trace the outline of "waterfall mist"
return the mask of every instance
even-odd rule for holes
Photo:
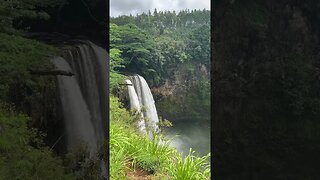
[[[173,122],[173,127],[168,128],[164,128],[164,132],[167,138],[172,139],[170,143],[172,147],[174,147],[184,156],[188,155],[190,147],[191,149],[195,151],[195,155],[202,156],[207,155],[210,151],[210,125],[207,123],[197,123],[197,119],[180,119],[177,121]]]

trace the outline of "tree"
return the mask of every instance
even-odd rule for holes
[[[190,57],[191,58],[204,64],[208,66],[209,68],[210,64],[210,51],[211,53],[210,44],[210,27],[207,25],[202,25],[191,32],[190,37],[189,35],[188,49],[187,51]]]
[[[121,55],[122,51],[116,48],[113,48],[109,50],[110,61],[109,66],[110,64],[110,71],[115,71],[120,68],[124,68],[125,66],[122,64],[124,63],[124,59],[121,58]]]
[[[150,58],[150,52],[152,49],[152,44],[147,34],[142,30],[133,24],[129,24],[122,26],[118,26],[113,24],[111,25],[110,48],[114,48],[112,53],[115,55],[121,53],[121,56],[117,57],[124,60],[117,59],[122,62],[121,63],[126,65],[125,67],[126,71],[134,72],[143,74],[148,67],[148,62]],[[124,70],[122,67],[122,69],[118,68],[119,71]]]
[[[158,15],[157,9],[155,7],[154,11],[153,16],[157,17]]]

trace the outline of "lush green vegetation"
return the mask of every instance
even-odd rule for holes
[[[17,114],[10,106],[6,105],[0,104],[0,179],[31,179],[29,180],[38,179],[74,179],[72,174],[67,174],[64,167],[61,159],[52,153],[52,150],[45,146],[44,145],[42,138],[39,134],[36,129],[29,129],[27,124],[30,118],[22,114]]]
[[[182,11],[178,13],[169,11],[155,11],[152,15],[151,13],[145,14],[145,13],[135,16],[122,16],[110,19],[110,56],[112,60],[112,68],[119,71],[137,73],[145,77],[151,86],[159,86],[167,79],[171,77],[179,66],[184,63],[190,63],[194,65],[205,64],[208,68],[210,65],[210,11],[206,10],[202,10]]]
[[[210,179],[210,170],[209,155],[201,158],[193,156],[192,152],[184,158],[177,152],[177,150],[169,146],[169,141],[167,141],[160,135],[156,135],[152,140],[139,134],[135,128],[134,122],[138,119],[133,116],[125,109],[123,107],[117,98],[111,96],[110,99],[110,149],[110,175],[111,179],[125,179],[128,172],[133,170],[129,168],[142,168],[149,173],[152,179],[200,179],[198,180],[206,179]]]

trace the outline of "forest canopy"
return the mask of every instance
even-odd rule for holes
[[[155,9],[153,13],[149,12],[140,14],[136,16],[128,16],[124,15],[110,18],[110,43],[111,69],[120,72],[132,72],[140,74],[146,78],[151,84],[151,86],[158,86],[162,84],[165,79],[173,75],[175,69],[180,65],[184,63],[203,64],[209,67],[210,57],[210,10],[184,10],[177,13],[174,11],[158,11]]]

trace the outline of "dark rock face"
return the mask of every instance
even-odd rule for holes
[[[300,1],[255,1],[247,0],[245,1],[221,1],[215,3],[214,29],[213,38],[213,93],[212,105],[213,123],[213,151],[214,173],[216,177],[223,179],[264,179],[319,178],[315,164],[320,160],[320,156],[316,153],[320,150],[318,143],[320,139],[319,132],[320,125],[317,120],[320,116],[320,112],[319,76],[319,35],[320,29],[318,21],[319,13],[314,9],[320,4],[315,1],[304,2]]]

